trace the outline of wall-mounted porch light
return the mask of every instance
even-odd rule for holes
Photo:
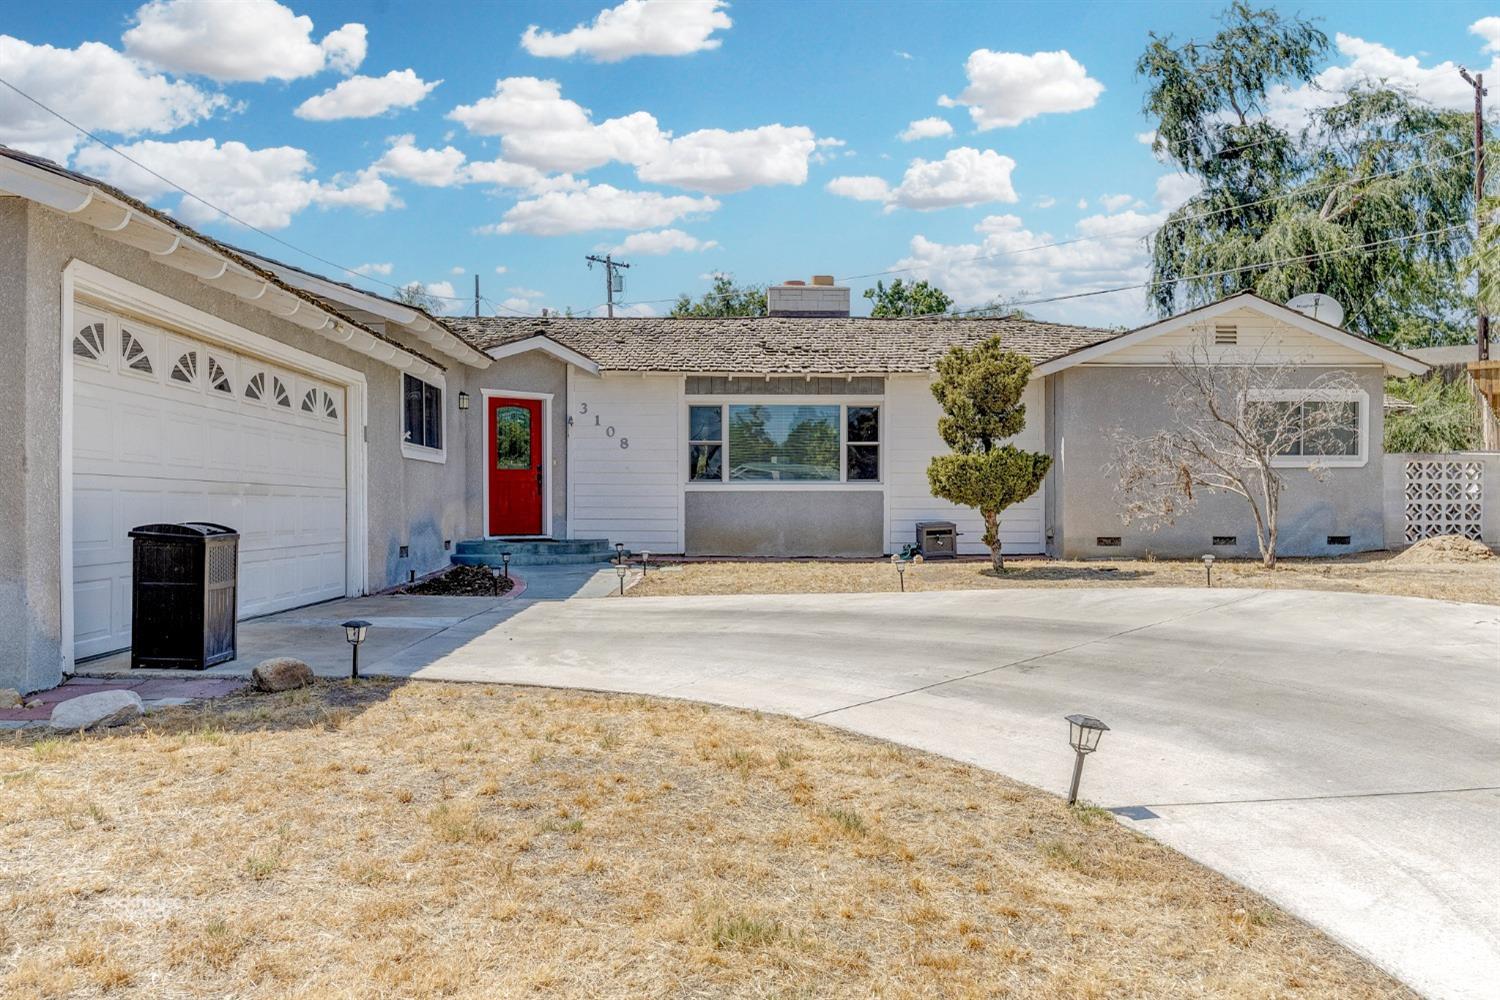
[[[460,390],[457,396],[458,409],[462,411],[468,410],[470,406],[470,397],[467,392]]]
[[[1085,756],[1096,750],[1103,732],[1109,730],[1108,726],[1096,718],[1080,714],[1065,716],[1070,725],[1070,744],[1075,750],[1077,754],[1067,802],[1070,806],[1076,803],[1078,790]]]

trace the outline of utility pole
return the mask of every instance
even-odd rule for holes
[[[474,315],[476,318],[480,316],[480,297],[479,276],[476,272],[474,276]]]
[[[1484,195],[1485,181],[1483,99],[1487,92],[1483,85],[1483,73],[1472,75],[1464,68],[1460,67],[1460,75],[1474,89],[1474,129],[1476,241],[1482,236],[1483,220],[1480,210],[1480,203]],[[1478,307],[1477,328],[1477,359],[1482,362],[1489,359],[1489,317],[1485,314],[1482,304]],[[1484,276],[1480,274],[1476,276],[1476,282],[1482,282]],[[1477,287],[1475,292],[1482,292],[1482,288]]]
[[[591,270],[596,262],[604,267],[606,276],[607,314],[609,318],[614,318],[614,295],[616,290],[615,269],[628,269],[630,264],[620,261],[615,261],[609,253],[602,257],[591,255],[585,256]]]

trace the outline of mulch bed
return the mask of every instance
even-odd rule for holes
[[[503,577],[497,581],[486,567],[472,566],[455,566],[441,574],[401,588],[396,592],[405,594],[447,596],[493,596],[506,593],[514,587],[514,580]]]

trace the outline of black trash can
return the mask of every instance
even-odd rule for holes
[[[180,524],[152,524],[136,527],[128,533],[133,540],[132,616],[132,668],[201,669],[236,658],[238,533],[230,528],[212,523],[191,522]]]

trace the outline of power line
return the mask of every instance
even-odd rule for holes
[[[292,243],[246,221],[142,163],[125,152],[4,79],[0,77],[0,83],[21,97],[57,118],[90,140],[102,146],[143,171],[224,217],[278,244],[335,269],[376,284],[384,285],[399,292],[408,289],[410,285],[399,285],[332,261]],[[437,295],[427,292],[424,284],[423,292],[432,298],[448,301],[468,301],[466,297]]]
[[[1419,233],[1407,234],[1350,247],[1310,254],[1300,254],[1275,260],[1245,265],[1233,268],[1089,291],[1005,303],[1009,306],[1036,305],[1096,296],[1210,278],[1221,277],[1296,262],[1343,255],[1411,239],[1416,239],[1467,229],[1467,225],[1455,224]],[[933,321],[940,321],[946,316],[963,315],[991,308],[989,305],[960,311],[955,314],[934,314],[929,318]]]

